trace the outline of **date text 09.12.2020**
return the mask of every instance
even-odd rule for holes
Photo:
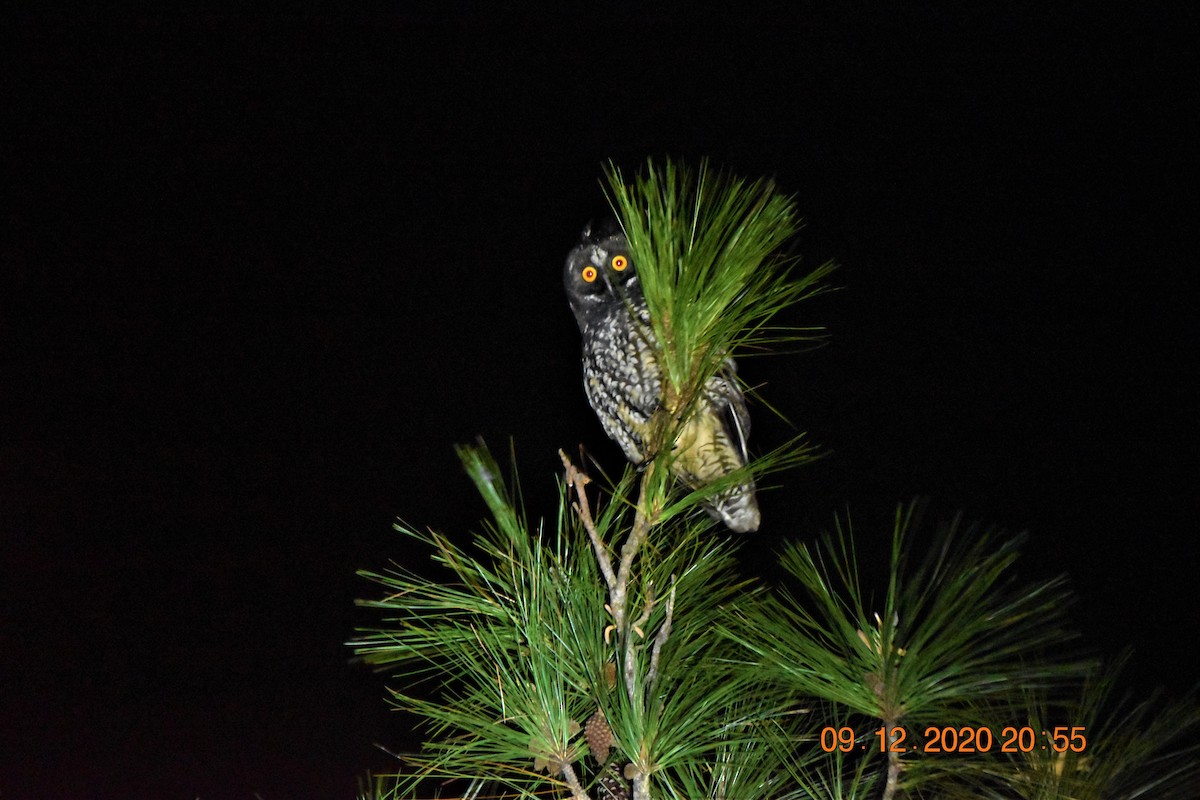
[[[923,739],[908,743],[908,733],[903,727],[880,728],[874,732],[880,752],[908,752],[965,754],[990,752],[996,749],[1005,753],[1030,752],[1037,749],[1059,752],[1083,752],[1087,746],[1084,726],[1056,726],[1048,730],[1039,730],[1026,726],[1006,726],[995,735],[989,727],[948,727],[930,726],[925,729]],[[860,740],[854,729],[848,726],[822,728],[820,735],[820,745],[824,752],[862,750],[867,749],[867,739]]]

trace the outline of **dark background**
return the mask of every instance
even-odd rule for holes
[[[384,679],[350,663],[344,641],[371,618],[352,602],[378,593],[353,571],[424,559],[389,529],[394,517],[460,534],[484,514],[451,449],[481,434],[501,452],[513,436],[531,512],[553,512],[558,449],[583,443],[614,470],[621,463],[582,398],[577,333],[561,292],[560,266],[583,224],[606,209],[598,180],[607,158],[632,171],[648,156],[706,157],[745,176],[773,175],[808,220],[797,247],[808,265],[837,260],[840,290],[798,309],[786,322],[828,325],[832,343],[814,352],[743,361],[742,375],[832,456],[782,477],[762,499],[765,523],[745,561],[755,571],[784,537],[810,538],[849,509],[864,560],[881,562],[894,503],[927,494],[934,518],[956,511],[1031,534],[1017,572],[1028,580],[1069,572],[1080,597],[1073,619],[1101,653],[1137,648],[1125,685],[1137,695],[1159,684],[1178,694],[1195,683],[1194,541],[1197,473],[1195,316],[1196,94],[1185,91],[1198,32],[1195,11],[1132,8],[1097,19],[1085,6],[1017,2],[1004,11],[867,9],[633,15],[599,7],[564,17],[413,13],[403,4],[334,12],[299,3],[287,16],[69,14],[16,18],[2,56],[4,210],[0,278],[0,798],[349,799],[359,775],[394,764],[373,742],[397,749],[411,741],[408,718],[386,711]],[[753,443],[762,452],[792,431],[758,406]]]

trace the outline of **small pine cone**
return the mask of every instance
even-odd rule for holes
[[[589,748],[594,758],[601,764],[606,762],[613,744],[613,735],[602,709],[597,708],[596,712],[585,722],[585,736],[588,742]]]
[[[630,800],[630,789],[628,783],[621,778],[615,767],[611,766],[605,769],[598,781],[602,791],[597,795],[604,800]]]

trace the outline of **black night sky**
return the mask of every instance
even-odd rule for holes
[[[796,248],[809,266],[836,259],[838,290],[800,308],[785,322],[827,325],[831,343],[810,352],[742,361],[742,376],[832,455],[781,477],[762,499],[764,525],[744,559],[756,571],[784,537],[811,538],[849,509],[864,560],[885,560],[886,523],[897,502],[928,495],[933,519],[955,512],[1031,534],[1018,570],[1024,580],[1069,573],[1080,598],[1073,617],[1091,645],[1107,655],[1134,646],[1127,688],[1181,693],[1197,681],[1194,556],[1198,457],[1195,257],[1197,101],[1186,76],[1199,33],[1195,11],[1097,11],[1054,3],[1013,3],[1004,11],[873,9],[639,14],[600,7],[562,17],[417,13],[402,4],[324,9],[301,3],[284,16],[71,14],[17,17],[2,55],[4,206],[0,250],[0,645],[0,796],[5,800],[319,800],[353,797],[358,776],[394,765],[379,748],[410,745],[410,720],[386,709],[384,678],[350,662],[344,642],[372,618],[352,602],[379,592],[353,572],[423,559],[389,529],[394,518],[461,534],[485,514],[451,448],[482,435],[502,456],[512,437],[531,513],[553,513],[558,449],[583,445],[615,470],[621,462],[582,397],[578,334],[562,293],[559,268],[583,225],[606,210],[599,182],[606,159],[633,171],[647,156],[710,160],[746,177],[773,176],[808,220]],[[793,433],[759,406],[751,445],[762,453]]]

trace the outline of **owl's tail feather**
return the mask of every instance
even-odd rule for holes
[[[729,529],[737,533],[747,533],[757,531],[761,522],[761,515],[757,504],[754,483],[749,483],[733,487],[715,497],[704,506],[713,519],[723,522]]]

